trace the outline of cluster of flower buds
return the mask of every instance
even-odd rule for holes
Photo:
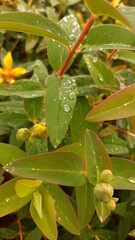
[[[22,128],[17,131],[16,137],[18,141],[25,142],[29,140],[31,138],[36,138],[34,137],[38,138],[43,139],[48,137],[48,131],[46,125],[47,124],[41,123],[37,123],[39,124],[35,124],[34,127],[31,127],[33,128],[29,130],[28,128]]]
[[[116,208],[116,203],[118,200],[118,199],[113,197],[114,191],[114,190],[110,183],[113,179],[113,175],[111,171],[107,169],[106,169],[104,170],[103,170],[100,176],[100,181],[99,183],[95,185],[94,191],[94,195],[96,199],[104,203],[105,207],[109,210],[112,211]]]

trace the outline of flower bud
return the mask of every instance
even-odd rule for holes
[[[49,137],[48,136],[48,131],[46,125],[44,125],[40,123],[38,124],[34,127],[34,130],[37,136],[38,137],[42,139]]]
[[[102,171],[100,176],[101,182],[103,182],[107,183],[113,180],[113,176],[112,171],[111,171],[107,169],[106,169]]]
[[[16,136],[17,140],[22,142],[26,142],[30,137],[31,135],[30,130],[26,128],[22,128],[18,130]]]
[[[114,191],[111,185],[107,183],[99,183],[95,186],[94,190],[94,194],[95,198],[96,198],[100,201],[101,201],[105,203],[109,201],[113,195]]]
[[[116,207],[116,202],[112,199],[114,198],[110,199],[106,204],[105,202],[105,206],[108,210],[113,211]]]

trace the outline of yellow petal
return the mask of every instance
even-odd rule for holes
[[[17,67],[12,70],[12,75],[15,77],[17,77],[25,73],[27,71],[22,67]]]
[[[3,74],[3,70],[4,71],[1,67],[0,69],[0,74]]]
[[[13,60],[12,57],[11,52],[8,52],[4,58],[3,61],[4,66],[8,69],[12,69]]]
[[[4,79],[2,78],[0,78],[0,84],[4,82]]]
[[[117,7],[119,5],[120,1],[121,0],[114,0],[111,2],[112,6]]]
[[[16,81],[12,78],[9,79],[5,81],[9,84],[12,84]]]

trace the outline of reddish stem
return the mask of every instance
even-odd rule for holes
[[[135,134],[124,130],[120,128],[106,122],[101,122],[102,124],[112,127],[116,130],[118,130],[118,131],[123,133],[129,136],[134,137],[135,137]]]
[[[18,222],[19,234],[20,240],[23,240],[22,228],[21,224],[21,220],[19,219],[18,218]]]
[[[111,60],[114,55],[114,54],[119,50],[116,49],[112,50],[112,51],[109,55],[108,53],[107,60]]]
[[[76,51],[80,44],[87,34],[89,30],[92,26],[94,22],[94,17],[92,14],[86,25],[81,34],[74,45],[71,49],[66,59],[58,73],[58,78],[61,78],[65,71],[69,63]]]

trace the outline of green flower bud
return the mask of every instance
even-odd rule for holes
[[[101,182],[103,182],[107,183],[113,180],[113,176],[112,171],[111,171],[107,169],[106,169],[102,171],[100,176]]]
[[[30,130],[26,128],[22,128],[18,130],[16,136],[17,140],[22,142],[26,142],[30,137],[31,135]]]
[[[113,211],[116,207],[116,203],[113,199],[113,198],[109,200],[105,205],[105,206],[108,210]]]
[[[99,183],[95,186],[94,190],[94,194],[95,198],[96,198],[100,201],[104,202],[105,203],[107,202],[112,198],[114,191],[112,187],[109,183]]]

